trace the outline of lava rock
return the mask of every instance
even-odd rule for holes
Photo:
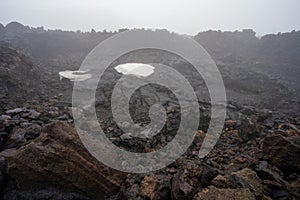
[[[260,157],[261,160],[267,160],[270,164],[274,165],[279,168],[282,172],[286,174],[295,173],[299,173],[300,169],[300,159],[298,159],[300,154],[300,145],[296,142],[300,140],[300,136],[286,137],[285,137],[281,135],[272,135],[264,138],[262,145],[262,151]]]
[[[253,122],[248,117],[245,117],[241,118],[241,125],[238,134],[242,140],[246,142],[248,141],[256,138],[259,137],[260,132],[260,128],[257,124]]]
[[[39,136],[42,130],[42,127],[41,126],[37,124],[33,124],[33,125],[27,128],[25,135],[26,140],[30,140],[35,138]]]
[[[155,195],[155,191],[157,186],[158,181],[156,177],[152,175],[147,175],[149,176],[145,176],[141,184],[140,191],[141,195],[145,197],[147,197],[152,200],[153,200]]]
[[[55,122],[45,127],[40,137],[28,144],[19,148],[13,155],[8,155],[6,159],[8,167],[7,171],[10,177],[14,179],[19,187],[25,190],[29,190],[32,188],[39,189],[43,189],[51,187],[55,187],[63,190],[64,191],[81,191],[91,197],[96,199],[103,198],[103,195],[107,193],[111,193],[117,189],[125,177],[125,173],[113,170],[107,167],[95,159],[83,146],[74,128],[63,122]]]
[[[69,118],[67,114],[65,114],[63,115],[58,117],[58,120],[68,120]]]
[[[263,191],[262,181],[261,180],[254,171],[248,168],[246,168],[236,172],[234,172],[229,175],[222,176],[218,176],[212,181],[212,185],[213,185],[219,188],[234,188],[232,189],[241,188],[248,188],[257,198],[261,198],[264,196]]]
[[[255,168],[255,170],[260,178],[266,182],[268,186],[273,187],[278,187],[278,186],[282,187],[286,185],[288,185],[288,183],[282,178],[283,176],[282,172],[277,168],[274,166],[269,165],[267,161],[260,161],[258,165]]]
[[[22,108],[14,108],[16,109],[7,110],[5,113],[9,115],[21,113],[23,110]]]
[[[15,127],[11,132],[9,138],[7,147],[8,146],[10,148],[14,147],[18,147],[21,146],[26,143],[25,136],[26,132],[26,128]]]
[[[252,194],[248,188],[241,188],[233,189],[225,188],[227,189],[221,188],[217,188],[213,186],[209,186],[209,187],[204,189],[197,194],[194,199],[197,200],[209,200],[207,199],[220,200],[230,199],[237,200],[256,200],[255,196]]]

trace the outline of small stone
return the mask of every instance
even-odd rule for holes
[[[39,136],[42,130],[42,127],[40,125],[36,124],[33,125],[27,129],[25,136],[26,140],[30,140],[35,138]]]
[[[257,124],[252,122],[248,117],[245,117],[241,119],[241,125],[238,134],[240,138],[242,138],[243,141],[246,142],[250,140],[254,139],[258,137],[260,133],[260,128]]]
[[[114,128],[113,127],[109,127],[106,129],[110,132],[114,130]]]
[[[147,175],[149,176],[145,176],[141,184],[140,191],[141,195],[147,197],[151,199],[154,199],[155,192],[158,181],[153,175]]]
[[[27,122],[22,122],[21,124],[20,122],[20,126],[23,128],[26,128],[33,125],[31,124],[33,123]]]
[[[121,140],[127,140],[132,138],[131,135],[131,133],[124,133],[124,134],[120,136]]]
[[[16,108],[14,109],[8,110],[7,109],[6,114],[17,114],[22,112],[24,110],[21,108]]]
[[[42,114],[32,109],[30,109],[29,112],[28,118],[32,119],[36,119]]]
[[[11,116],[7,115],[1,115],[0,118],[0,120],[7,120],[11,119]]]
[[[68,120],[69,117],[65,114],[63,115],[58,117],[58,120]]]

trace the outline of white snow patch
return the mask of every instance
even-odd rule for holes
[[[63,71],[59,72],[59,76],[61,81],[63,77],[64,78],[71,80],[69,81],[83,81],[91,78],[92,77],[91,74],[87,74],[88,71],[83,71],[79,70],[75,71],[67,70],[65,71]]]
[[[150,75],[154,72],[154,68],[153,66],[149,64],[137,63],[127,63],[125,64],[121,64],[115,67],[115,68],[118,72],[123,74],[126,75],[133,75],[145,77]]]

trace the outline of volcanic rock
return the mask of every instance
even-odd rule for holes
[[[196,195],[194,199],[199,200],[209,200],[207,199],[220,200],[228,199],[237,200],[254,200],[256,199],[254,195],[252,194],[248,188],[228,189],[229,188],[223,189],[217,188],[213,186],[209,186],[209,187],[204,189]]]
[[[149,175],[150,176],[145,176],[141,184],[141,189],[140,187],[141,193],[142,195],[151,199],[155,199],[154,198],[155,193],[154,192],[157,186],[158,180],[157,181],[156,177]]]
[[[264,196],[263,193],[263,187],[261,183],[262,182],[255,172],[248,168],[243,169],[237,172],[234,172],[229,175],[222,176],[218,176],[212,181],[212,185],[213,185],[219,188],[231,188],[235,189],[240,188],[248,188],[257,198],[261,198]]]
[[[6,114],[17,114],[22,112],[24,110],[21,108],[17,108],[13,109],[6,111]]]
[[[74,128],[63,122],[55,122],[45,127],[40,137],[39,137],[28,144],[19,148],[15,153],[6,157],[8,167],[7,172],[16,182],[20,189],[29,190],[32,188],[39,189],[43,189],[49,187],[53,187],[67,191],[79,191],[95,199],[103,198],[103,194],[111,193],[118,188],[125,177],[125,174],[111,169],[99,162],[86,151],[76,133]]]
[[[241,126],[239,130],[238,135],[246,142],[250,140],[254,139],[258,137],[260,133],[260,128],[257,124],[253,122],[247,117],[242,117],[241,120]]]
[[[267,160],[269,163],[274,165],[280,169],[280,170],[286,174],[295,173],[299,173],[300,169],[300,159],[298,159],[300,154],[300,147],[299,143],[296,142],[300,140],[300,136],[286,137],[285,137],[281,135],[272,135],[265,138],[264,137],[261,158],[263,160]]]

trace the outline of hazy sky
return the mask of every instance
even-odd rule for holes
[[[183,34],[195,34],[201,31],[210,29],[217,30],[240,30],[244,28],[252,28],[260,35],[271,33],[284,32],[294,30],[300,30],[300,0],[147,0],[46,0],[0,0],[0,23],[5,24],[12,21],[18,21],[26,25],[33,26],[43,26],[47,29],[82,30],[86,31],[92,28],[98,31],[103,29],[112,30],[126,27],[127,28],[139,27],[150,28],[165,28]]]

